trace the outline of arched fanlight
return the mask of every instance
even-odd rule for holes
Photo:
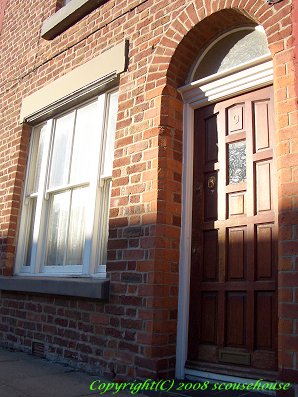
[[[194,67],[189,80],[192,81],[196,81],[212,75],[224,72],[257,59],[270,54],[266,37],[264,30],[261,26],[256,26],[254,27],[244,27],[232,30],[218,37],[212,44],[208,46],[202,54],[201,54]]]

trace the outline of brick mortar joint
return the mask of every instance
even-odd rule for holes
[[[82,38],[78,40],[74,43],[64,48],[63,50],[59,51],[50,57],[39,64],[35,66],[30,70],[26,72],[23,76],[9,80],[5,81],[4,85],[0,85],[0,88],[5,87],[6,84],[13,83],[15,80],[15,84],[12,87],[8,88],[2,92],[0,92],[0,95],[4,95],[12,89],[18,86],[19,83],[23,81],[27,77],[32,78],[29,76],[38,71],[42,67],[50,62],[54,59],[80,44],[99,31],[103,29],[120,18],[131,12],[135,9],[139,7],[149,0],[143,0],[141,3],[124,12],[124,13],[118,16],[107,23],[103,24],[87,34]],[[45,49],[41,49],[36,52],[34,59],[34,63],[38,56],[38,51],[42,51],[43,54],[46,50]],[[40,39],[40,34],[39,32],[38,44]],[[108,48],[104,49],[107,50]]]

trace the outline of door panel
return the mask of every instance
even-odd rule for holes
[[[268,87],[200,109],[195,111],[194,183],[193,196],[192,245],[189,340],[188,360],[195,362],[209,362],[214,364],[241,365],[252,368],[272,370],[276,368],[277,320],[276,307],[276,198],[274,194],[274,173],[273,150],[274,133],[272,119],[272,87]]]

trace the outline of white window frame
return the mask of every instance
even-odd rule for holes
[[[117,113],[117,107],[111,115],[109,107],[113,96],[117,104],[118,91],[114,89],[101,94],[96,98],[83,103],[33,127],[30,146],[19,233],[16,259],[15,274],[33,276],[57,276],[106,277],[106,256],[108,233],[108,217],[114,144],[115,126],[109,131],[109,122]],[[97,153],[88,182],[66,185],[53,189],[49,189],[50,157],[52,153],[55,120],[64,115],[95,101],[97,101],[97,111],[98,133],[96,137]],[[85,216],[85,235],[83,255],[83,263],[79,265],[45,266],[46,246],[47,217],[49,210],[49,196],[54,192],[71,190],[82,186],[89,186],[87,212]],[[32,185],[32,161],[36,160],[36,146],[34,131],[43,125],[46,129],[44,145],[46,154],[41,162],[39,184],[36,192],[30,194],[29,190]],[[30,265],[26,265],[28,240],[31,221],[31,206],[35,198],[36,208],[34,218],[34,231],[32,240],[31,251]],[[110,148],[110,152],[105,149]]]

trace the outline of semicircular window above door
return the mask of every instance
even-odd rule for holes
[[[204,52],[201,54],[196,63],[191,74],[190,81],[196,81],[215,74],[226,72],[242,65],[245,66],[249,62],[260,59],[265,56],[270,56],[270,54],[266,37],[264,30],[260,25],[255,27],[245,27],[236,29],[222,35],[206,48]]]

